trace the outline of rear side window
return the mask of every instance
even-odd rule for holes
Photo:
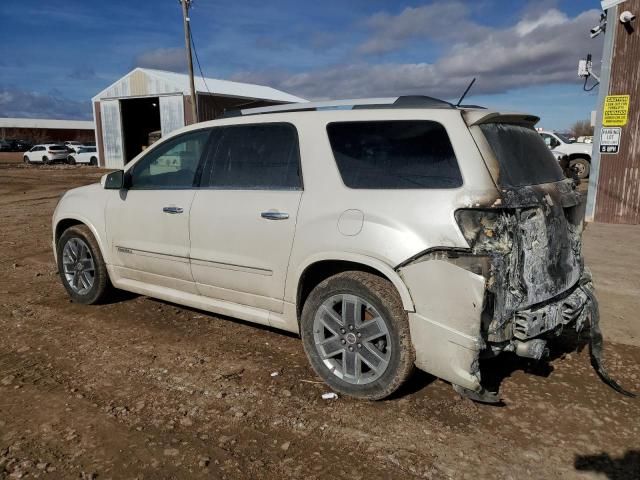
[[[330,123],[327,128],[329,138],[335,159],[344,183],[348,187],[356,189],[442,189],[460,187],[463,183],[457,160],[447,133],[442,125],[433,121],[368,121]]]
[[[222,127],[217,145],[213,148],[208,177],[201,185],[216,188],[241,189],[293,190],[302,188],[298,139],[296,128],[286,123],[271,123]]]
[[[54,151],[62,151],[66,150],[66,147],[62,146],[51,146],[50,145],[49,150]]]
[[[480,128],[492,149],[500,167],[498,182],[502,187],[517,187],[561,181],[565,178],[558,163],[545,142],[534,128],[519,125],[500,123],[480,124]]]

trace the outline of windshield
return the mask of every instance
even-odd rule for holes
[[[565,143],[574,143],[575,141],[564,135],[556,132],[555,134],[559,139]]]
[[[500,167],[500,172],[498,180],[499,185],[503,187],[516,187],[555,182],[565,179],[562,171],[555,158],[538,133],[533,128],[519,125],[499,123],[489,123],[480,125],[481,130],[492,149]]]

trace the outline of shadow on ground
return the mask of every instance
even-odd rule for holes
[[[640,478],[640,451],[636,450],[629,450],[621,458],[613,458],[607,453],[602,453],[594,455],[576,455],[574,465],[576,470],[604,474],[608,480],[636,480]]]
[[[481,373],[482,383],[488,391],[498,392],[503,381],[508,378],[516,371],[523,371],[529,374],[547,378],[554,370],[551,363],[571,352],[580,352],[588,345],[589,337],[588,331],[582,331],[579,335],[571,329],[560,336],[549,341],[549,355],[541,360],[523,358],[511,353],[504,353],[497,357],[481,361]]]

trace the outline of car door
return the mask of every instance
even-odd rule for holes
[[[193,276],[200,294],[218,299],[276,312],[282,312],[286,274],[295,231],[296,219],[302,193],[302,180],[297,131],[293,125],[286,123],[261,123],[220,127],[215,144],[210,149],[200,188],[196,193],[190,217],[191,263]]]
[[[211,133],[211,129],[201,129],[180,135],[159,144],[138,160],[126,173],[127,189],[121,190],[108,201],[106,209],[106,223],[114,272],[118,277],[197,294],[189,263],[189,215],[200,174],[200,161]]]

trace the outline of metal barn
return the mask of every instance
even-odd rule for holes
[[[163,136],[174,130],[193,123],[189,82],[189,77],[185,74],[150,69],[136,68],[92,98],[96,137],[101,166],[108,168],[121,168],[150,144],[149,134],[159,130]],[[225,111],[238,108],[257,107],[288,103],[306,102],[306,100],[270,87],[209,78],[196,77],[195,81],[198,117],[200,122],[219,118]]]

